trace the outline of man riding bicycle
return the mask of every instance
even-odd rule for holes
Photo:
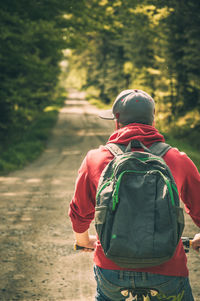
[[[175,300],[190,301],[194,300],[193,298],[188,276],[187,260],[181,240],[180,241],[172,258],[166,262],[155,266],[143,268],[130,269],[119,266],[111,260],[105,255],[100,242],[98,238],[89,234],[90,223],[94,219],[96,200],[96,195],[99,179],[103,170],[113,158],[113,154],[103,146],[101,146],[97,149],[89,151],[82,163],[78,175],[74,195],[70,205],[69,215],[71,219],[77,245],[84,247],[84,251],[94,250],[94,268],[95,278],[97,282],[97,289],[96,300],[100,301],[123,300],[127,299],[123,294],[123,288],[153,288],[159,292],[157,296],[152,296],[150,300]],[[153,144],[157,142],[164,142],[164,138],[157,130],[154,125],[155,106],[154,101],[148,94],[140,90],[125,90],[120,93],[114,102],[112,110],[103,112],[100,117],[106,119],[115,119],[116,129],[107,142],[127,146],[132,139],[136,139],[141,142],[148,148]],[[196,167],[186,154],[175,148],[170,148],[163,157],[164,160],[170,169],[176,183],[180,197],[185,207],[186,211],[191,217],[196,225],[200,227],[200,175]],[[198,251],[200,246],[200,234],[197,234],[192,243],[194,249]]]

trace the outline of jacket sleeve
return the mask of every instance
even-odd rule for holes
[[[87,163],[87,156],[86,156],[82,163],[80,168],[78,172],[78,176],[76,180],[74,195],[71,202],[70,201],[69,216],[70,218],[72,223],[72,227],[75,232],[80,233],[85,232],[89,227],[91,222],[94,218],[95,206],[95,202],[96,190],[91,180],[90,180],[88,168]]]
[[[184,173],[184,178],[181,189],[181,198],[185,205],[186,212],[190,215],[194,222],[199,228],[200,226],[200,175],[196,167],[192,161],[188,158],[186,154],[182,153],[181,152],[182,158],[182,173]]]

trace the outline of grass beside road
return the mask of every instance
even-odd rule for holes
[[[63,106],[64,98],[62,98],[54,105],[45,108],[44,112],[39,113],[36,120],[28,127],[20,133],[14,130],[13,129],[12,137],[9,137],[9,142],[0,145],[0,175],[3,175],[15,170],[23,168],[27,164],[35,160],[42,152],[45,149],[46,143],[51,133],[51,131],[57,120],[58,113],[59,109]]]

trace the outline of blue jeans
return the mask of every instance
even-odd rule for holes
[[[110,270],[99,268],[98,266],[94,266],[95,278],[97,282],[97,293],[95,299],[97,301],[123,301],[127,299],[121,294],[121,290],[125,288],[149,288],[154,289],[159,291],[158,295],[153,297],[149,300],[155,300],[182,301],[194,301],[191,288],[189,283],[189,279],[185,277],[167,276],[163,275],[140,272],[128,271]]]

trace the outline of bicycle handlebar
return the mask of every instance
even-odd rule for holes
[[[74,246],[74,250],[77,251],[85,249],[92,250],[92,251],[95,249],[90,248],[86,248],[82,246],[80,246],[75,243]]]
[[[186,237],[181,237],[182,242],[185,248],[185,251],[186,253],[189,252],[189,249],[192,245],[192,238]],[[75,243],[74,246],[74,250],[77,251],[85,249],[89,249],[89,248],[86,248],[82,246],[80,246]],[[94,250],[92,249],[90,249],[90,250]]]
[[[186,248],[190,248],[192,245],[192,238],[186,237],[181,237],[182,242],[183,244]]]
[[[185,250],[185,253],[188,253],[190,248],[192,245],[192,238],[186,237],[181,237],[182,242]]]

